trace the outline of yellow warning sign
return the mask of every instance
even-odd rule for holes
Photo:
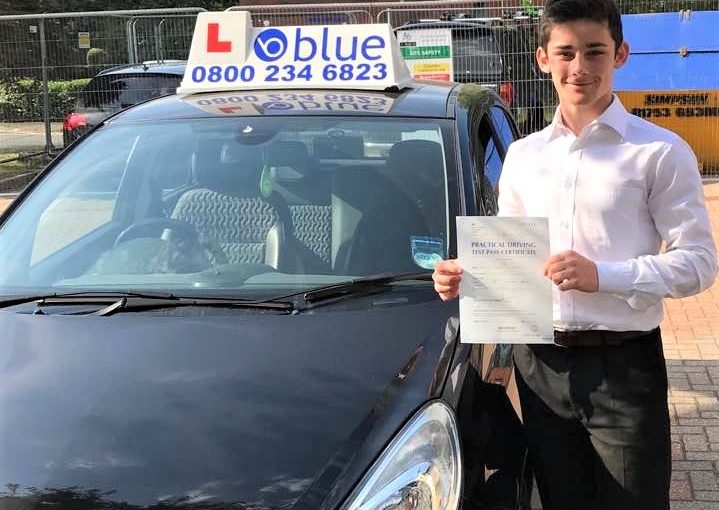
[[[78,47],[80,48],[84,48],[86,49],[91,47],[90,34],[89,32],[78,32]]]
[[[450,64],[447,62],[442,62],[434,63],[424,62],[422,63],[418,63],[413,66],[413,74],[424,73],[449,73],[450,69]]]
[[[675,132],[690,144],[704,169],[719,169],[719,90],[672,90],[670,91],[646,91],[616,92],[627,110],[631,113]]]

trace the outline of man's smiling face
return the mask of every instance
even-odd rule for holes
[[[611,102],[612,86],[614,70],[625,64],[628,54],[628,46],[624,42],[616,49],[616,45],[606,24],[588,20],[579,20],[557,24],[552,28],[551,35],[546,48],[539,47],[536,55],[540,70],[550,73],[562,106],[566,109],[578,109],[591,111],[599,115]]]

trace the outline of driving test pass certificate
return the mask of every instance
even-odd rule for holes
[[[475,217],[457,217],[458,260],[463,270],[460,286],[460,324],[462,343],[553,343],[553,338],[551,281],[542,274],[542,266],[549,256],[549,233],[547,218]]]

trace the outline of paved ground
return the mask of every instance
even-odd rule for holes
[[[662,327],[670,384],[669,402],[672,425],[673,466],[672,501],[672,510],[719,510],[719,284],[715,283],[713,287],[699,296],[678,300],[666,300],[666,317]],[[712,220],[715,239],[719,242],[719,183],[705,184],[705,195]],[[8,205],[9,199],[0,198],[0,212]]]
[[[666,318],[662,326],[665,352],[669,372],[670,388],[669,402],[672,425],[672,437],[673,455],[672,510],[719,510],[719,284],[715,283],[713,287],[700,295],[686,299],[665,301]],[[705,185],[705,195],[712,220],[715,241],[719,241],[719,183]]]
[[[0,122],[0,152],[16,150],[23,151],[42,150],[46,143],[44,122],[22,122],[14,123]],[[51,125],[51,132],[52,142],[55,147],[62,147],[63,143],[62,134],[62,123],[54,122]]]

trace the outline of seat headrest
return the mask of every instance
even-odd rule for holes
[[[304,142],[298,141],[279,141],[270,145],[266,150],[266,165],[271,168],[272,178],[276,181],[294,181],[304,176],[310,169],[310,158],[307,146]]]
[[[220,154],[220,159],[223,164],[239,163],[245,165],[249,165],[253,167],[257,167],[262,165],[262,154],[260,149],[256,146],[245,145],[235,142],[225,142],[222,146]]]
[[[262,155],[260,149],[255,146],[244,146],[236,142],[216,139],[205,139],[198,142],[193,159],[193,172],[198,183],[202,187],[214,190],[224,194],[242,196],[253,192],[256,193],[262,169]]]
[[[391,178],[400,185],[404,187],[420,189],[427,188],[436,188],[444,185],[444,162],[442,146],[437,142],[426,140],[406,140],[394,144],[389,151],[387,165]]]
[[[364,139],[360,136],[338,136],[320,135],[313,138],[313,155],[319,159],[361,159],[364,155]]]
[[[306,144],[301,141],[278,141],[271,144],[266,150],[266,161],[268,166],[281,167],[281,166],[298,167],[302,167],[306,166],[309,159],[309,153]]]
[[[388,165],[394,168],[398,167],[424,169],[425,168],[436,168],[438,171],[443,170],[444,166],[442,150],[442,146],[437,142],[425,140],[406,140],[394,144],[389,151],[388,160]]]

